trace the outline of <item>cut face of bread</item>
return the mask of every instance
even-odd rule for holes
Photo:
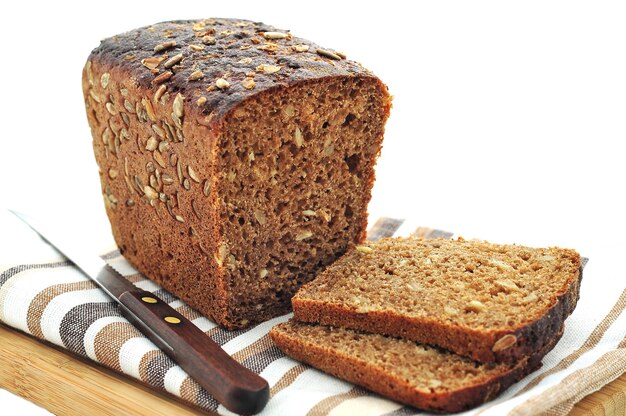
[[[581,277],[579,254],[572,250],[554,248],[542,249],[459,240],[385,239],[356,247],[301,289],[293,299],[294,316],[296,320],[358,329],[369,332],[392,335],[438,346],[482,362],[514,362],[533,353],[556,333],[576,305]]]
[[[374,177],[374,164],[380,150],[387,105],[379,83],[376,79],[338,77],[305,83],[282,89],[276,89],[245,101],[225,119],[218,141],[214,193],[218,210],[218,231],[222,238],[221,246],[225,288],[228,307],[227,315],[230,320],[253,315],[257,320],[283,313],[289,308],[291,297],[302,284],[312,279],[318,271],[344,253],[349,243],[363,240],[367,214],[366,210]]]
[[[434,412],[457,412],[474,407],[494,398],[512,384],[539,366],[542,358],[556,343],[562,334],[562,329],[556,332],[546,345],[529,357],[525,357],[515,364],[482,364],[448,352],[409,341],[376,334],[368,334],[349,329],[301,323],[292,320],[272,328],[270,335],[272,340],[288,355],[338,377],[362,386],[397,401],[422,409]]]

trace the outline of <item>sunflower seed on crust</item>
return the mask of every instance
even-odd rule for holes
[[[166,42],[156,45],[154,48],[154,52],[161,52],[165,50],[169,49],[176,46],[176,42],[174,41],[168,41],[170,42]]]
[[[262,64],[258,66],[257,66],[256,70],[259,72],[262,72],[266,74],[271,74],[277,72],[282,68],[279,66],[268,64]]]
[[[198,70],[196,70],[189,75],[188,80],[191,81],[196,81],[201,79],[204,77],[204,73],[202,71]]]
[[[216,80],[215,84],[218,88],[222,90],[230,87],[230,83],[224,79],[222,78],[220,78]]]
[[[166,68],[170,68],[176,65],[182,61],[183,57],[183,55],[181,54],[177,54],[166,60],[163,64],[164,67]]]
[[[163,57],[149,57],[141,60],[142,65],[147,68],[147,69],[152,70],[156,69],[165,58]]]
[[[167,86],[163,84],[159,86],[159,87],[155,93],[153,99],[154,104],[158,104],[158,103],[160,99],[166,91],[167,87]]]
[[[317,49],[316,52],[318,55],[335,60],[340,60],[342,59],[340,55],[337,54],[337,53],[322,49]]]
[[[170,79],[173,75],[172,71],[167,71],[160,74],[154,78],[151,82],[154,85],[158,85]]]
[[[184,105],[183,107],[184,97],[179,93],[178,93],[175,98],[173,104],[173,111],[175,115],[179,118],[182,118],[184,113]]]
[[[286,39],[290,37],[290,34],[281,32],[270,31],[268,32],[264,32],[263,35],[266,39]]]

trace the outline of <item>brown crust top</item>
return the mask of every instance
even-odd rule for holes
[[[122,67],[141,88],[155,92],[161,84],[166,84],[168,92],[181,93],[188,101],[201,102],[191,107],[212,118],[222,116],[235,105],[250,96],[273,87],[291,85],[298,82],[332,76],[374,76],[358,63],[346,59],[344,54],[320,46],[307,40],[292,36],[290,32],[263,23],[236,19],[206,19],[164,22],[123,33],[104,40],[90,55],[89,60],[96,60],[105,66]]]

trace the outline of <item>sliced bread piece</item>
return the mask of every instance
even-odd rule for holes
[[[539,366],[544,355],[556,344],[562,333],[562,329],[556,332],[547,345],[529,357],[524,358],[515,364],[482,364],[461,356],[405,340],[342,328],[301,323],[292,320],[274,327],[269,335],[280,349],[293,358],[311,365],[335,376],[364,387],[389,398],[418,408],[434,412],[456,412],[469,409],[490,400]]]
[[[481,362],[516,362],[536,351],[558,332],[566,317],[573,311],[579,296],[581,259],[574,250],[555,248],[532,248],[475,241],[435,239],[391,238],[358,246],[329,267],[313,281],[301,288],[292,300],[295,320],[344,327],[405,338],[418,342],[438,346]]]

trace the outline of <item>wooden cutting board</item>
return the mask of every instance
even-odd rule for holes
[[[25,398],[57,415],[90,415],[94,414],[111,416],[130,415],[168,416],[172,415],[193,416],[205,416],[209,413],[189,406],[173,396],[156,391],[135,380],[105,368],[93,362],[69,353],[55,346],[40,341],[4,325],[0,323],[0,387]],[[619,379],[581,400],[571,412],[571,416],[593,415],[602,416],[622,416],[626,414],[626,372]]]

